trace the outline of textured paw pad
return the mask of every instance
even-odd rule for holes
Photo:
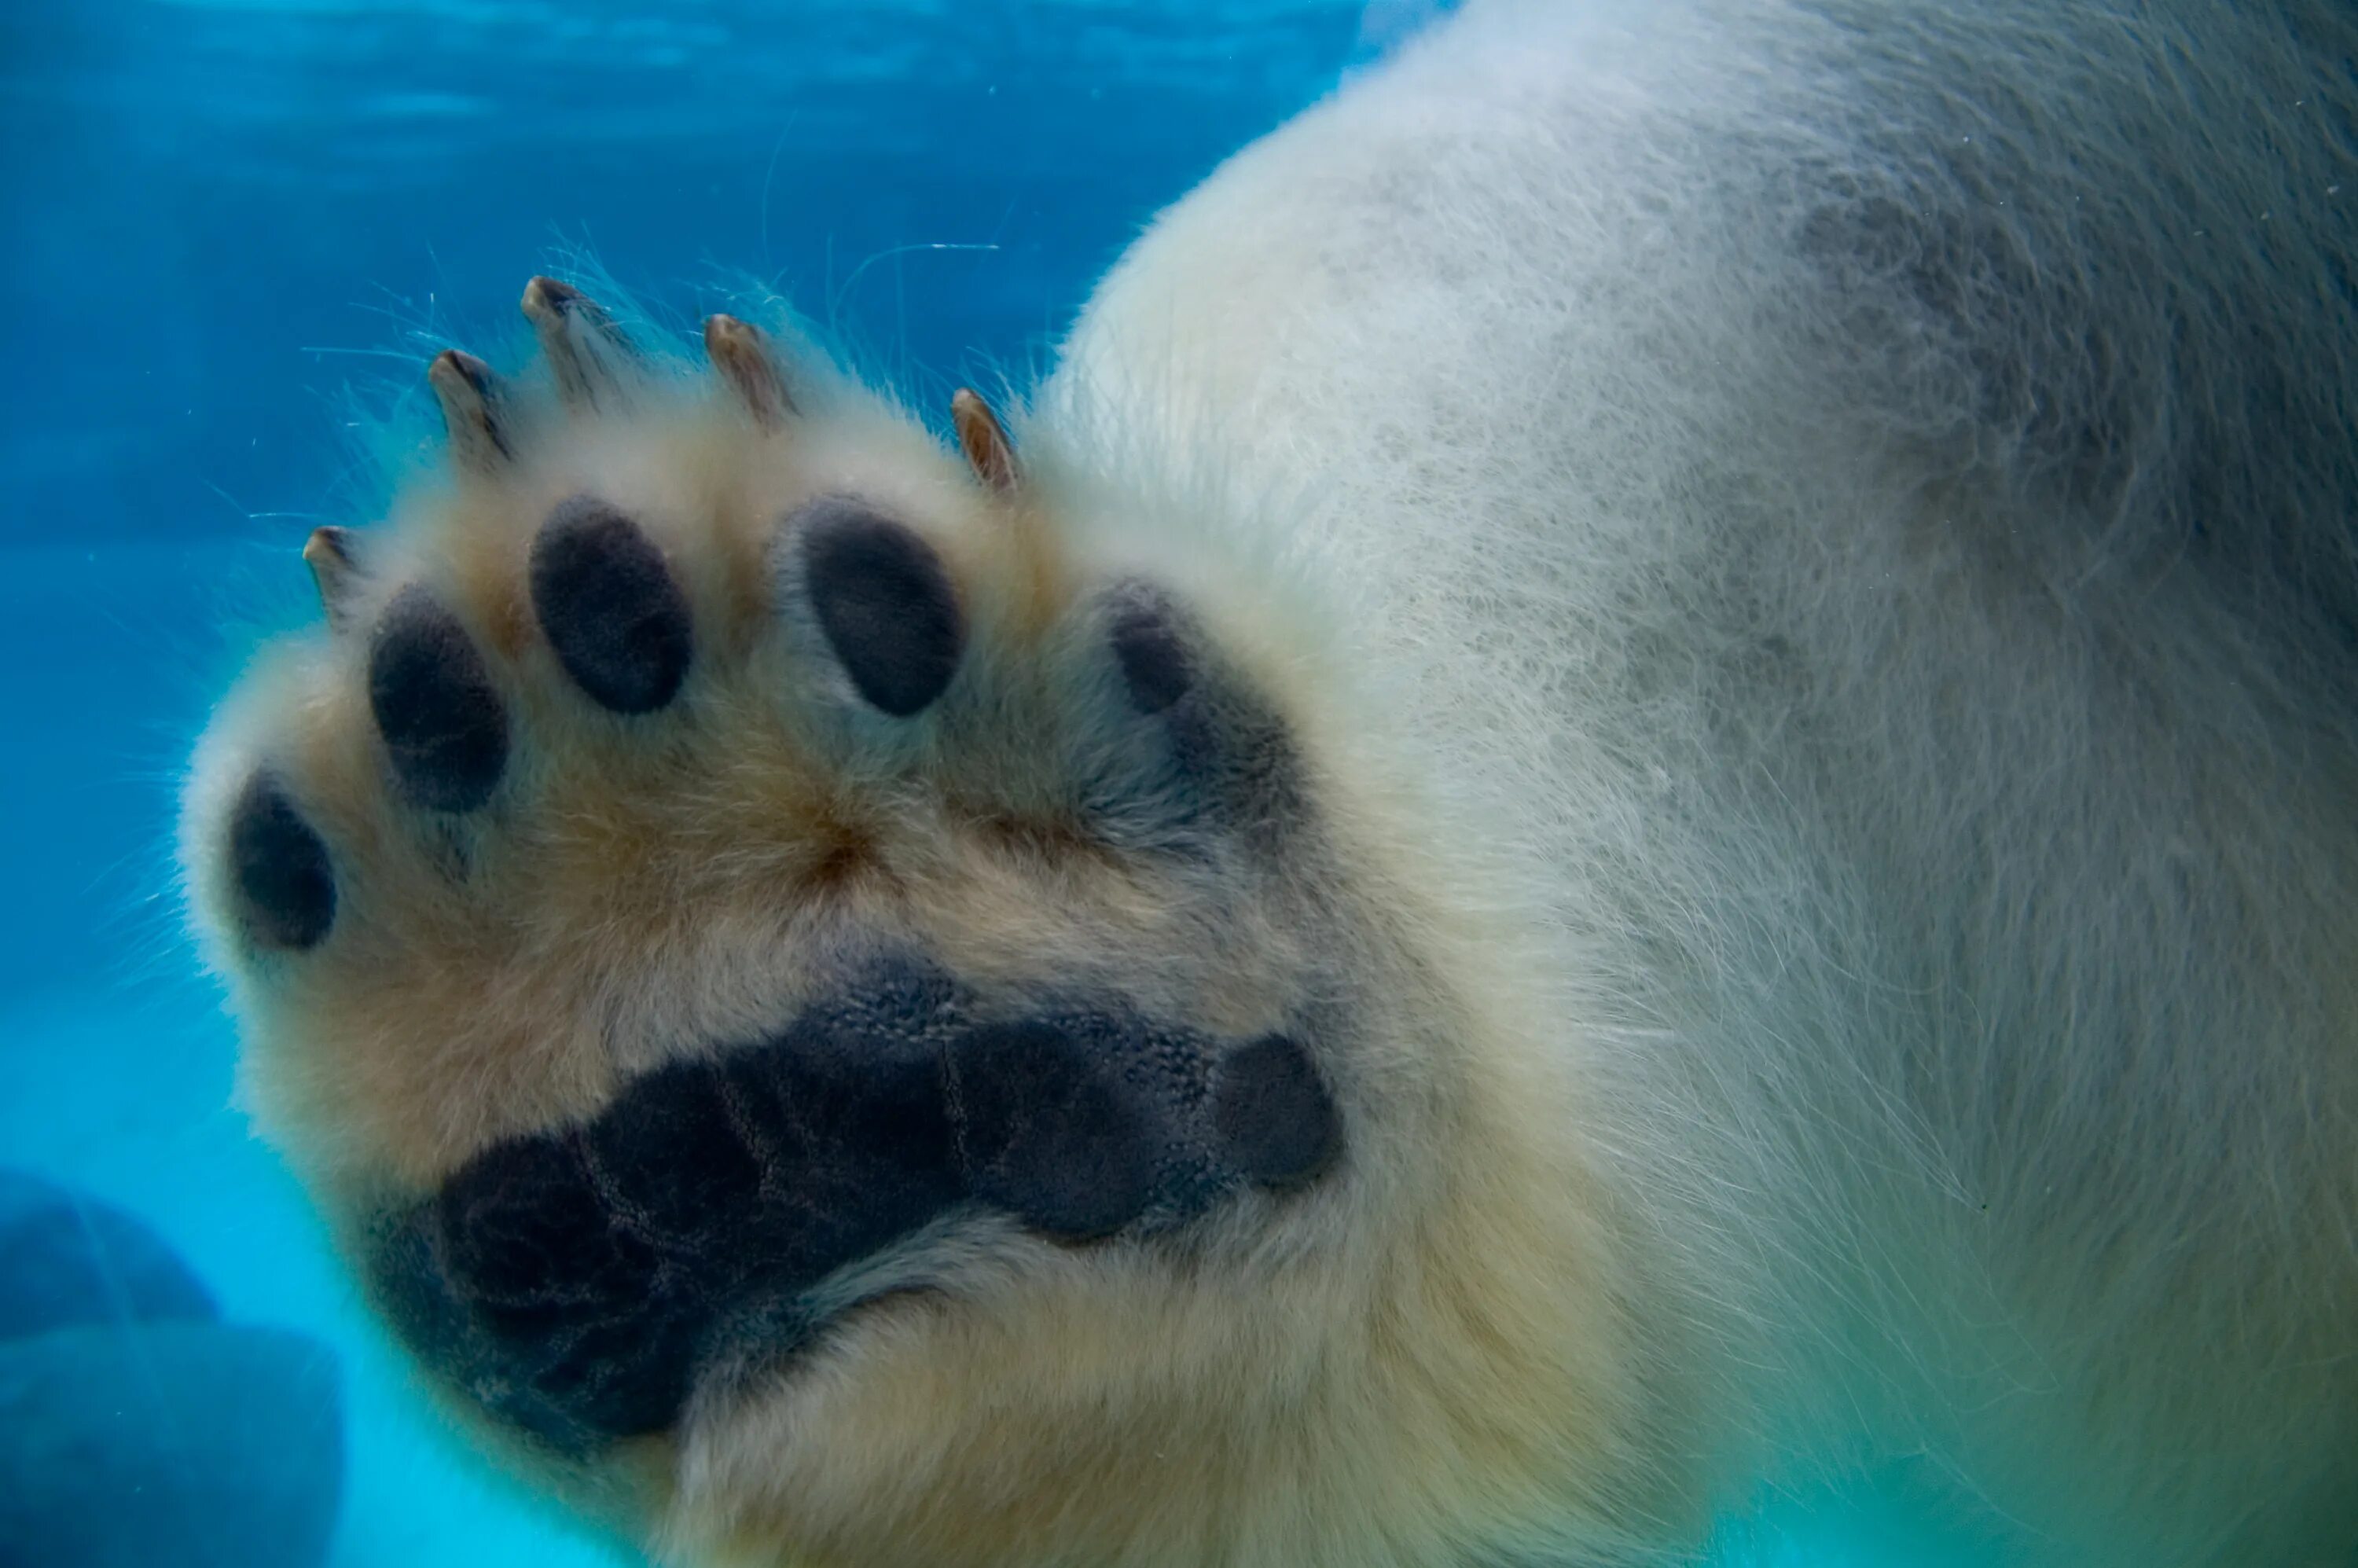
[[[649,714],[668,705],[684,681],[692,655],[692,627],[687,605],[656,546],[628,516],[598,498],[572,496],[557,505],[535,539],[529,567],[530,592],[535,614],[559,663],[577,685],[601,707],[623,715]]]
[[[1135,597],[1120,606],[1109,631],[1109,643],[1131,699],[1141,713],[1151,716],[1164,711],[1184,697],[1193,683],[1194,675],[1186,648],[1163,605]]]
[[[389,1235],[377,1271],[412,1346],[520,1423],[571,1448],[658,1429],[675,1417],[697,1363],[759,1324],[798,1336],[820,1325],[807,1292],[959,1208],[980,1204],[1056,1242],[1076,1243],[1190,1218],[1238,1184],[1288,1185],[1326,1166],[1339,1141],[1334,1108],[1306,1052],[1275,1035],[1221,1052],[1210,1040],[1152,1029],[1130,1015],[1080,1012],[971,1023],[949,985],[915,972],[873,974],[771,1039],[644,1074],[589,1124],[502,1143],[476,1156]],[[1217,1062],[1206,1104],[1204,1065]]]
[[[433,1275],[464,1282],[463,1298],[440,1311],[442,1339],[481,1334],[495,1349],[474,1357],[490,1378],[487,1401],[529,1429],[561,1441],[574,1441],[578,1427],[618,1436],[655,1431],[674,1418],[688,1386],[704,1293],[694,1281],[663,1269],[656,1249],[606,1203],[593,1174],[587,1139],[578,1130],[496,1145],[445,1188],[427,1224]],[[447,1358],[460,1349],[456,1342],[431,1346]]]
[[[963,1163],[976,1195],[1017,1214],[1029,1227],[1061,1239],[1086,1239],[1111,1233],[1138,1217],[1154,1195],[1159,1163],[1170,1136],[1156,1125],[1150,1101],[1116,1076],[1132,1054],[1109,1029],[1086,1033],[1062,1022],[1026,1021],[979,1031],[950,1056],[953,1098],[957,1110]]]
[[[1260,1185],[1288,1185],[1314,1177],[1329,1165],[1341,1146],[1337,1110],[1314,1062],[1294,1040],[1273,1034],[1238,1047],[1222,1060],[1214,1079],[1211,1099],[1213,1124],[1222,1152],[1240,1175]]]
[[[708,1063],[675,1064],[650,1074],[590,1130],[587,1142],[593,1180],[605,1203],[624,1225],[673,1258],[708,1276],[725,1275],[730,1264],[718,1242],[722,1227],[760,1201],[763,1167],[744,1140],[745,1112],[727,1076]]]
[[[949,578],[932,548],[911,529],[850,498],[829,495],[808,503],[793,522],[803,540],[807,587],[821,628],[858,693],[870,704],[893,717],[910,717],[929,706],[947,687],[959,660],[965,635],[964,617]]]
[[[228,838],[229,859],[249,933],[265,946],[298,950],[315,946],[327,935],[333,924],[337,902],[335,881],[325,844],[297,812],[275,780],[259,773],[249,782],[232,811]]]
[[[455,813],[475,810],[488,800],[504,768],[508,741],[505,711],[480,653],[456,617],[421,588],[413,586],[395,595],[378,624],[368,663],[370,707],[403,789],[416,804],[430,810]]]
[[[393,1226],[375,1260],[376,1276],[411,1346],[509,1419],[567,1449],[662,1429],[676,1416],[697,1360],[716,1336],[920,1227],[958,1200],[934,1033],[942,1002],[937,989],[885,982],[859,1002],[810,1015],[777,1039],[712,1058],[678,1062],[642,1076],[589,1125],[493,1145],[449,1177],[435,1198]]]

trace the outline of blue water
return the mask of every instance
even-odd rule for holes
[[[0,1162],[67,1183],[141,1217],[188,1260],[232,1320],[302,1328],[338,1351],[348,1454],[331,1561],[341,1568],[613,1562],[469,1467],[438,1430],[357,1311],[289,1178],[232,1104],[232,1034],[178,929],[168,849],[178,761],[255,631],[312,614],[297,547],[316,521],[358,522],[347,402],[416,396],[432,349],[510,335],[525,276],[573,249],[685,316],[749,276],[770,285],[920,395],[1036,362],[1125,240],[1230,151],[1317,96],[1369,48],[1359,5],[1342,0],[1153,0],[1084,5],[853,0],[611,5],[581,0],[12,0],[0,16]]]

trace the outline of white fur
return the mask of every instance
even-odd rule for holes
[[[2358,1094],[2349,890],[2358,885],[2352,594],[2353,24],[2331,6],[1634,3],[1482,5],[1233,162],[1154,226],[1098,293],[1020,445],[1172,503],[1128,509],[1291,582],[1354,687],[1369,763],[1430,780],[1459,896],[1517,919],[1530,938],[1541,1032],[1584,1087],[1564,1114],[1648,1235],[1643,1318],[1693,1325],[1723,1349],[1677,1450],[1725,1498],[1895,1476],[1930,1510],[1959,1507],[2001,1561],[2061,1564],[2343,1563],[2358,1538]]]

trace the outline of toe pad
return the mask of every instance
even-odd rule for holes
[[[964,618],[953,586],[934,549],[912,530],[848,497],[823,497],[806,505],[798,517],[810,600],[828,643],[862,698],[889,716],[907,718],[928,707],[947,687],[958,663],[965,633]]]
[[[371,708],[405,793],[417,805],[431,810],[454,813],[474,810],[487,802],[504,768],[507,748],[507,718],[481,656],[458,619],[422,588],[414,586],[402,590],[387,607],[378,625],[370,654],[368,676]]]
[[[575,683],[603,708],[627,716],[654,712],[671,702],[685,678],[693,651],[689,608],[655,546],[628,516],[594,496],[571,497],[556,507],[535,540],[530,563],[530,590],[535,611],[559,662]]]
[[[1225,1161],[1241,1177],[1259,1185],[1288,1185],[1312,1178],[1328,1165],[1340,1146],[1340,1124],[1336,1107],[1313,1061],[1297,1043],[1282,1035],[1270,1035],[1236,1048],[1220,1063],[1213,1082],[1211,1107],[1213,1129]]]
[[[229,860],[249,932],[265,946],[297,950],[312,947],[328,935],[333,922],[338,897],[328,850],[317,833],[302,818],[277,783],[267,774],[257,774],[248,784],[232,812],[229,831]]]

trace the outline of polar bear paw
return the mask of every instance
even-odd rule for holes
[[[1289,838],[1304,819],[1286,728],[1173,592],[1087,557],[1032,492],[999,419],[968,391],[953,403],[959,460],[867,395],[789,367],[758,329],[725,316],[706,322],[707,373],[651,360],[584,293],[543,278],[525,292],[543,372],[513,384],[456,351],[432,362],[450,461],[379,530],[319,529],[308,546],[329,630],[272,652],[227,706],[200,752],[189,812],[189,877],[246,1018],[252,1085],[341,1219],[381,1305],[419,1358],[490,1415],[566,1454],[674,1427],[701,1379],[785,1358],[849,1307],[934,1281],[926,1249],[963,1225],[993,1224],[1065,1246],[1164,1233],[1241,1195],[1271,1203],[1327,1170],[1345,1141],[1322,1039],[1315,935],[1280,912]]]

